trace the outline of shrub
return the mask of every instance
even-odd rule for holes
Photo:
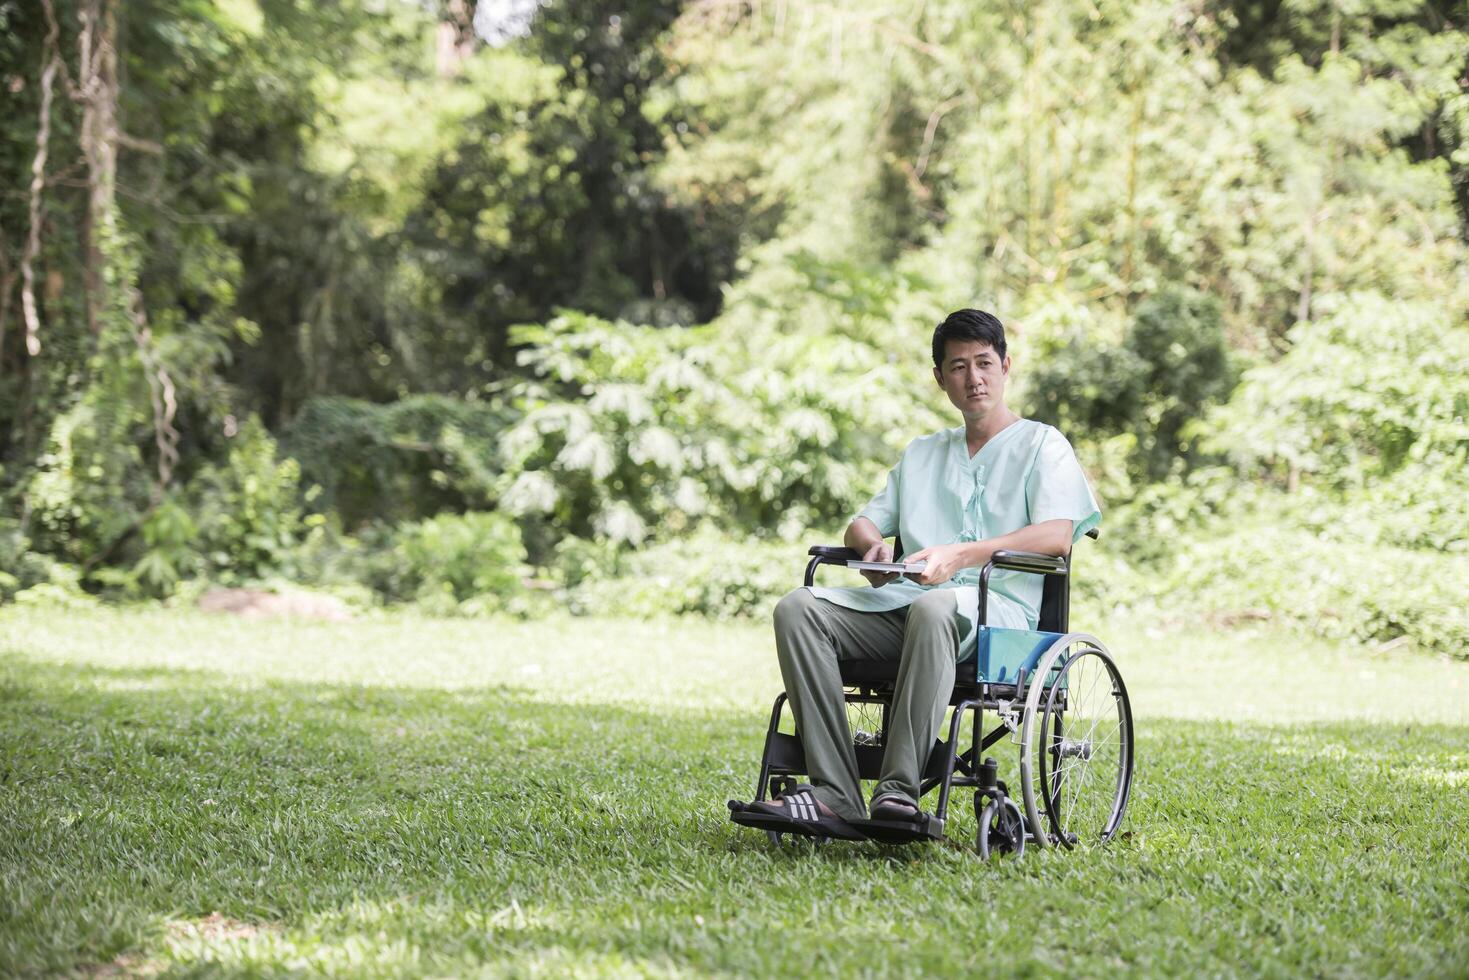
[[[515,522],[501,513],[473,512],[461,515],[446,514],[393,528],[378,526],[360,535],[359,554],[345,566],[387,602],[424,602],[432,612],[457,612],[459,603],[474,602],[473,611],[491,611],[507,608],[524,591],[525,551]]]
[[[706,525],[693,535],[628,555],[614,574],[586,577],[569,591],[569,610],[581,614],[620,614],[624,616],[703,616],[718,620],[769,616],[779,598],[800,584],[806,546],[792,542],[771,542],[748,538],[730,538]]]
[[[1039,340],[1026,376],[1021,401],[1030,417],[1055,425],[1073,438],[1099,439],[1128,435],[1126,469],[1134,482],[1157,481],[1197,460],[1200,451],[1188,431],[1212,407],[1228,398],[1236,374],[1230,360],[1219,303],[1211,296],[1175,287],[1142,301],[1120,342],[1109,342],[1095,331],[1076,327]]]
[[[530,377],[510,390],[522,414],[498,442],[504,472],[497,487],[496,505],[521,517],[535,562],[549,562],[558,542],[569,536],[642,546],[683,534],[704,521],[716,521],[733,535],[791,537],[849,514],[874,491],[907,439],[943,424],[925,361],[932,321],[895,313],[913,285],[900,276],[830,267],[797,255],[789,272],[801,284],[752,301],[741,316],[700,327],[671,330],[606,321],[570,310],[543,325],[526,325],[511,332]]]
[[[337,513],[346,527],[355,528],[374,520],[393,523],[423,519],[439,512],[483,508],[494,500],[498,433],[515,415],[503,402],[482,402],[441,395],[414,395],[385,405],[344,397],[321,397],[308,402],[286,430],[282,443],[300,463],[304,484],[319,487],[313,508]]]
[[[137,526],[149,506],[153,483],[134,434],[136,423],[125,400],[113,397],[111,391],[100,388],[54,419],[35,464],[22,481],[16,494],[27,517],[24,528],[32,549],[77,566],[97,561],[99,556],[112,557]]]
[[[1360,491],[1408,466],[1419,465],[1438,472],[1462,467],[1469,441],[1469,334],[1446,305],[1395,301],[1375,293],[1323,297],[1321,318],[1297,324],[1288,334],[1292,346],[1281,359],[1250,370],[1229,404],[1214,415],[1211,443],[1231,456],[1246,474],[1273,477],[1292,487],[1308,481],[1337,491]]]
[[[569,591],[569,607],[574,613],[631,615],[641,617],[664,615],[697,615],[715,619],[769,616],[777,600],[800,583],[806,545],[727,537],[707,525],[691,536],[627,555],[621,566],[604,575],[585,575]]]
[[[230,442],[225,461],[204,466],[188,484],[183,497],[190,527],[180,546],[198,555],[201,571],[210,578],[232,583],[252,580],[274,573],[292,574],[294,555],[305,531],[301,510],[300,469],[294,458],[278,459],[276,442],[257,419],[246,420]]]
[[[1224,624],[1240,618],[1275,619],[1331,638],[1380,643],[1406,637],[1421,648],[1469,658],[1469,617],[1462,600],[1469,591],[1469,573],[1460,557],[1337,538],[1301,527],[1291,514],[1282,520],[1217,521],[1202,531],[1170,539],[1171,556],[1147,566],[1130,565],[1105,549],[1099,559],[1084,559],[1086,569],[1078,577],[1078,602],[1111,610],[1113,614],[1181,621],[1212,617]]]
[[[31,549],[31,541],[22,531],[20,522],[10,519],[0,519],[0,600],[11,600],[24,593],[35,595],[45,594],[48,589],[59,589],[70,595],[79,594],[79,573],[77,568]]]

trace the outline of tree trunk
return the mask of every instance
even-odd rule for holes
[[[1304,265],[1298,297],[1296,315],[1296,321],[1302,322],[1310,319],[1312,314],[1312,294],[1313,290],[1316,216],[1314,210],[1308,212],[1303,229],[1304,255]]]
[[[438,27],[436,42],[436,68],[440,77],[450,77],[457,74],[462,64],[473,52],[477,41],[474,25],[476,3],[471,0],[447,0]]]
[[[118,95],[115,10],[112,0],[84,0],[79,11],[81,29],[79,34],[78,93],[83,109],[79,140],[88,171],[88,211],[84,232],[86,313],[89,327],[95,338],[101,334],[101,312],[108,304],[105,288],[106,244],[115,233],[115,190],[117,159],[117,113]]]
[[[103,313],[111,313],[132,336],[149,387],[157,461],[158,484],[154,500],[169,486],[178,458],[179,434],[173,424],[177,409],[176,390],[165,364],[157,356],[141,292],[114,260],[126,246],[119,239],[116,198],[118,148],[123,143],[140,144],[122,135],[118,120],[119,94],[117,0],[83,0],[80,10],[78,97],[83,108],[79,138],[88,173],[88,203],[85,242],[87,321],[95,339],[104,331]]]
[[[46,0],[48,29],[44,42],[45,52],[40,80],[41,90],[36,148],[32,163],[32,178],[29,190],[29,223],[28,236],[22,252],[20,267],[22,286],[21,300],[25,329],[25,345],[28,356],[33,358],[40,353],[40,330],[39,313],[35,297],[34,263],[40,251],[42,216],[42,195],[45,184],[45,169],[49,148],[49,139],[55,79],[62,62],[58,49],[59,29],[52,12],[50,0]]]
[[[5,343],[10,315],[13,291],[18,273],[11,263],[9,244],[2,228],[0,228],[0,378],[5,374]],[[3,452],[4,445],[0,445],[0,452]]]

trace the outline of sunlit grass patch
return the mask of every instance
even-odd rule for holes
[[[1245,636],[1096,628],[1119,656],[1137,706],[1139,769],[1125,834],[1109,846],[981,864],[971,846],[976,823],[966,797],[955,796],[948,843],[904,849],[871,845],[779,848],[727,822],[723,799],[749,796],[770,701],[779,686],[767,624],[710,626],[696,621],[477,622],[392,619],[351,624],[249,623],[183,613],[101,611],[59,618],[33,610],[0,614],[0,973],[82,970],[391,975],[772,973],[791,964],[841,974],[979,971],[1000,962],[1017,971],[1069,972],[1457,974],[1469,967],[1466,772],[1469,710],[1452,685],[1469,680],[1469,665],[1424,657],[1403,658],[1256,630]],[[994,746],[1003,769],[1014,770],[1013,748]]]

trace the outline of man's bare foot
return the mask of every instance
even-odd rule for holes
[[[920,811],[918,807],[902,797],[895,794],[881,794],[873,800],[870,811],[873,819],[905,821],[918,819]]]

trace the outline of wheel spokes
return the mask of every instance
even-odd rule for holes
[[[1133,757],[1131,713],[1126,690],[1116,666],[1101,643],[1088,634],[1069,634],[1043,654],[1037,666],[1036,681],[1028,690],[1020,735],[1022,783],[1026,817],[1043,847],[1054,839],[1070,848],[1080,840],[1106,841],[1115,833],[1124,816],[1132,775]]]
[[[1097,651],[1085,650],[1072,657],[1063,668],[1047,704],[1041,731],[1048,736],[1043,752],[1052,762],[1052,771],[1044,781],[1048,791],[1047,808],[1058,836],[1068,844],[1074,839],[1104,840],[1114,831],[1124,804],[1130,761],[1126,742],[1129,712],[1124,693],[1109,661]],[[1070,736],[1059,735],[1063,711]]]

